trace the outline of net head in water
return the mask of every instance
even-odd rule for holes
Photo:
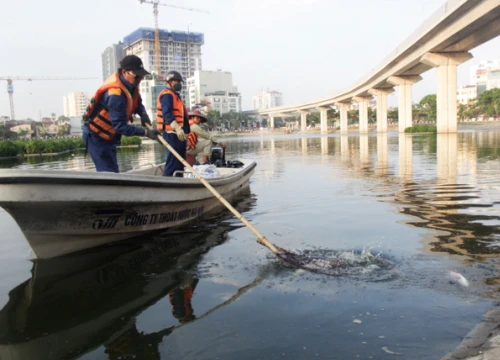
[[[287,265],[313,272],[336,276],[343,275],[361,275],[373,272],[392,268],[392,263],[380,254],[373,254],[368,250],[323,250],[319,250],[289,251],[283,251],[277,255],[280,260]]]

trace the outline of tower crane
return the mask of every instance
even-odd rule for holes
[[[155,65],[157,76],[161,78],[160,54],[160,41],[159,37],[158,16],[158,5],[170,7],[180,9],[191,11],[201,12],[209,14],[209,12],[204,10],[186,7],[169,4],[163,3],[158,0],[139,0],[140,4],[145,3],[153,5],[153,11],[155,23]]]
[[[15,120],[15,114],[13,96],[14,91],[13,86],[13,80],[22,80],[26,81],[41,80],[78,80],[97,79],[95,78],[89,78],[67,77],[31,77],[9,76],[0,76],[0,80],[7,80],[7,91],[9,95],[10,100],[11,120]]]

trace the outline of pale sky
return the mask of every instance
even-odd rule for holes
[[[169,0],[170,4],[207,10],[208,14],[160,6],[159,24],[161,29],[191,31],[205,33],[205,43],[202,48],[203,70],[221,69],[232,72],[234,84],[242,94],[244,111],[251,109],[252,96],[265,89],[282,91],[286,106],[332,95],[356,82],[374,68],[436,10],[444,1],[438,0],[181,0]],[[72,91],[83,91],[93,94],[102,81],[101,56],[104,49],[140,27],[153,27],[154,23],[151,4],[140,4],[138,0],[35,0],[13,1],[2,0],[2,10],[0,14],[0,76],[58,76],[95,77],[95,80],[86,80],[14,82],[14,100],[17,119],[32,118],[36,120],[53,112],[58,116],[63,114],[62,97]],[[465,85],[469,82],[469,67],[483,60],[500,58],[500,39],[497,38],[473,50],[474,59],[460,66],[458,84]],[[418,101],[427,94],[436,92],[435,70],[423,74],[424,80],[414,86],[413,100]],[[11,116],[5,80],[0,87],[0,115]],[[397,94],[389,95],[389,105],[397,105]]]

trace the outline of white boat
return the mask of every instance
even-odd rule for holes
[[[163,177],[162,166],[153,166],[148,168],[122,173],[114,173],[78,171],[28,170],[9,169],[0,171],[0,204],[16,221],[37,258],[50,258],[102,245],[147,233],[178,226],[197,218],[220,204],[198,179],[174,177]],[[205,179],[223,196],[230,196],[247,184],[256,166],[255,160],[241,160],[243,166],[239,168],[217,168],[221,176]]]

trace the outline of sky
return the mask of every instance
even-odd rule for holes
[[[285,105],[292,105],[333,95],[364,77],[443,4],[443,0],[192,0],[161,0],[169,4],[206,10],[209,14],[159,6],[159,28],[204,33],[205,43],[202,47],[203,70],[221,70],[232,72],[233,82],[241,93],[244,111],[251,109],[252,96],[265,89],[282,91]],[[44,81],[14,81],[14,100],[17,119],[31,118],[36,120],[53,112],[59,117],[63,112],[63,96],[72,91],[85,91],[92,95],[102,82],[101,55],[105,48],[119,41],[139,27],[154,27],[154,21],[151,4],[140,4],[139,0],[24,0],[5,3],[0,14],[0,76],[40,76],[96,78],[89,80]],[[474,58],[458,67],[458,85],[469,84],[469,68],[483,60],[500,58],[500,37],[472,50]],[[424,80],[413,86],[413,101],[417,102],[425,95],[436,92],[436,75],[433,69],[422,75]],[[0,115],[10,116],[9,99],[5,80],[0,87]],[[397,105],[397,93],[389,95],[389,105]]]

